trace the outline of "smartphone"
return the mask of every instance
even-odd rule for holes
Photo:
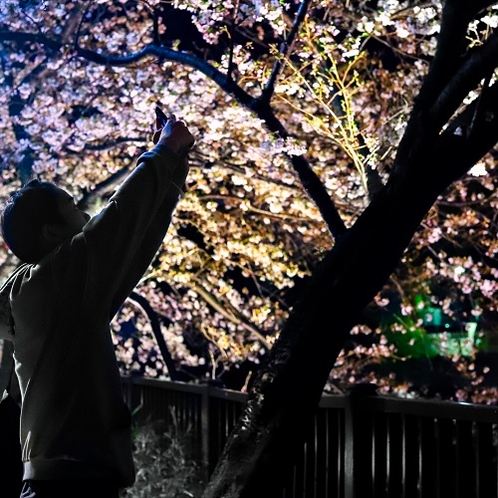
[[[161,127],[165,126],[168,120],[167,116],[166,115],[161,108],[157,105],[156,104],[155,110],[156,116],[161,126]]]

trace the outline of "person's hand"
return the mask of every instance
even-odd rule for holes
[[[165,125],[162,127],[159,118],[156,118],[156,130],[153,136],[153,142],[156,143],[160,142],[168,147],[169,149],[178,154],[187,154],[196,141],[188,129],[185,122],[181,120],[179,122],[174,115],[170,115]]]

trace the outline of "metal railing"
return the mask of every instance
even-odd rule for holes
[[[353,391],[346,395],[324,395],[315,414],[312,434],[304,444],[299,460],[289,471],[280,498],[498,498],[498,407],[436,401],[400,399]],[[138,408],[137,420],[161,420],[172,424],[189,437],[192,455],[206,470],[206,478],[212,472],[225,443],[243,410],[246,394],[221,389],[208,385],[197,385],[141,378],[123,379],[127,401],[132,409]]]

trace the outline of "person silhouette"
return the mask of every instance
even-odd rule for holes
[[[109,326],[111,320],[147,269],[165,236],[189,170],[187,157],[195,141],[185,123],[170,115],[164,124],[156,120],[156,131],[153,136],[154,147],[140,156],[135,167],[99,214],[93,217],[79,209],[71,195],[54,184],[33,180],[12,195],[1,215],[1,226],[5,244],[23,262],[7,280],[0,291],[0,338],[13,340],[16,373],[21,395],[20,438],[23,467],[22,498],[43,498],[103,496],[117,498],[121,488],[132,486],[135,476],[132,451],[131,416],[123,397],[120,377]]]

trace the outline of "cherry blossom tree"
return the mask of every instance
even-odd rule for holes
[[[401,2],[388,0],[333,2],[119,1],[99,2],[6,1],[0,5],[2,172],[2,197],[34,175],[56,182],[73,193],[91,211],[97,211],[149,143],[155,102],[189,122],[197,137],[187,191],[179,205],[173,225],[154,264],[115,324],[117,351],[126,370],[146,365],[149,376],[165,371],[170,359],[160,355],[152,332],[161,330],[173,361],[191,373],[196,369],[218,378],[232,365],[259,364],[251,379],[246,411],[229,441],[205,496],[253,496],[286,466],[326,385],[341,386],[345,375],[360,379],[359,364],[394,357],[400,350],[391,339],[414,331],[425,338],[415,295],[427,295],[448,314],[464,320],[492,315],[496,309],[496,155],[498,98],[495,78],[497,61],[496,4],[492,1]],[[6,274],[17,262],[4,250],[1,270]],[[450,307],[457,299],[467,303],[461,317]],[[386,390],[393,389],[389,381],[374,379]],[[418,340],[412,335],[407,345],[414,348]],[[149,320],[153,309],[160,321]],[[435,295],[435,286],[447,290]]]

